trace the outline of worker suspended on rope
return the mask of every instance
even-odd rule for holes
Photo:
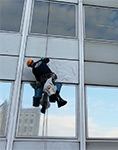
[[[38,106],[39,106],[42,96],[43,92],[47,92],[47,93],[49,97],[49,101],[52,102],[57,102],[58,108],[62,107],[63,106],[68,102],[64,100],[63,100],[60,95],[59,93],[60,93],[61,88],[62,84],[54,81],[58,78],[57,77],[56,74],[52,72],[50,68],[48,67],[47,63],[50,61],[49,58],[46,58],[42,57],[41,59],[35,62],[31,59],[30,58],[27,62],[27,66],[32,68],[32,73],[33,73],[35,77],[38,82],[36,85],[35,90],[35,94],[33,98],[33,106],[37,107]],[[42,104],[42,107],[41,112],[45,114],[45,110],[50,106],[47,106]],[[48,84],[47,88],[46,89],[46,84]],[[49,90],[46,90],[47,89]]]

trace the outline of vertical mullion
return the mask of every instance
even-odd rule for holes
[[[85,105],[84,90],[84,29],[83,31],[84,27],[83,29],[84,24],[83,21],[84,23],[83,12],[83,0],[79,0],[78,11],[79,16],[78,20],[79,24],[79,34],[78,32],[79,38],[79,60],[80,64],[79,62],[80,72],[80,83],[79,87],[80,86],[79,90],[80,104],[80,150],[86,150],[86,141],[85,126]]]

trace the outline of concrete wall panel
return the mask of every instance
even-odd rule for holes
[[[99,42],[85,42],[85,60],[94,61],[109,62],[113,62],[118,63],[118,44],[105,43]]]
[[[14,80],[16,75],[16,71],[18,58],[16,57],[4,56],[0,56],[0,79],[3,79]]]
[[[16,142],[15,141],[13,150],[34,150],[32,149],[39,150],[44,150],[46,147],[46,150],[79,150],[79,143],[67,142],[53,142],[55,141],[51,142],[47,142],[48,141],[44,142]],[[20,143],[20,147],[19,145]]]
[[[21,35],[14,34],[0,33],[0,54],[15,55],[19,55],[19,52],[21,40]]]
[[[5,150],[6,142],[7,141],[2,141],[1,139],[0,144],[0,150]]]
[[[100,142],[98,143],[95,142],[91,143],[87,143],[87,150],[118,150],[118,143],[116,142]]]
[[[76,39],[66,39],[60,38],[62,39],[58,38],[49,38],[48,41],[48,57],[58,58],[73,59],[78,59],[79,56],[78,55],[79,51],[78,53],[78,40]]]
[[[110,85],[117,86],[118,84],[118,64],[111,64],[101,63],[85,62],[85,84],[95,84],[106,85]]]
[[[45,37],[28,37],[27,42],[26,52],[26,56],[35,56],[38,57],[36,56],[40,57],[45,56],[46,46],[46,42],[47,38]]]

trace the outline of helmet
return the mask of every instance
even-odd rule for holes
[[[31,64],[33,60],[31,59],[30,58],[27,62],[27,63],[28,68]]]

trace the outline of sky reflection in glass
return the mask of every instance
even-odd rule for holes
[[[52,3],[36,1],[35,2],[33,16],[31,30],[32,33],[52,34],[55,35],[72,36],[75,36],[75,7],[74,5],[70,5],[57,3]],[[48,18],[48,14],[49,16],[49,21]],[[48,29],[47,27],[48,25]]]
[[[32,23],[31,32],[34,33],[39,33],[46,34],[47,22],[48,13],[48,9],[49,3],[47,2],[43,3],[45,2],[35,1],[34,10],[33,14]]]
[[[0,30],[11,31],[19,32],[20,30],[20,28],[22,16],[24,1],[25,0],[0,0]]]
[[[75,95],[75,86],[73,85],[63,85],[61,90],[61,94],[60,94],[64,99],[68,101],[68,104],[63,107],[59,108],[57,107],[57,103],[51,103],[51,105],[49,109],[48,110],[48,136],[54,136],[75,137],[76,134],[75,129]],[[29,83],[25,84],[24,83],[23,90],[23,95],[21,103],[21,107],[22,111],[24,108],[26,113],[26,110],[33,109],[31,110],[36,109],[37,111],[37,108],[33,107],[32,104],[34,94],[34,90],[33,89]],[[43,124],[43,114],[41,114],[40,123],[37,122],[38,125],[39,123],[38,129],[39,127],[39,134],[38,132],[36,136],[42,136]],[[41,108],[40,106],[38,110]],[[30,136],[32,136],[31,134]],[[29,137],[29,134],[28,135]]]
[[[90,137],[94,137],[101,138],[99,137],[106,138],[118,138],[118,101],[118,88],[112,87],[88,86],[87,85],[86,89],[87,111],[88,131],[88,136]]]
[[[118,9],[105,8],[97,7],[90,7],[86,6],[85,9],[85,30],[86,38],[102,39],[109,40],[118,40]]]
[[[75,6],[73,5],[60,4],[56,3],[52,3],[50,7],[50,15],[49,26],[48,33],[50,34],[59,35],[74,36],[75,36]]]

